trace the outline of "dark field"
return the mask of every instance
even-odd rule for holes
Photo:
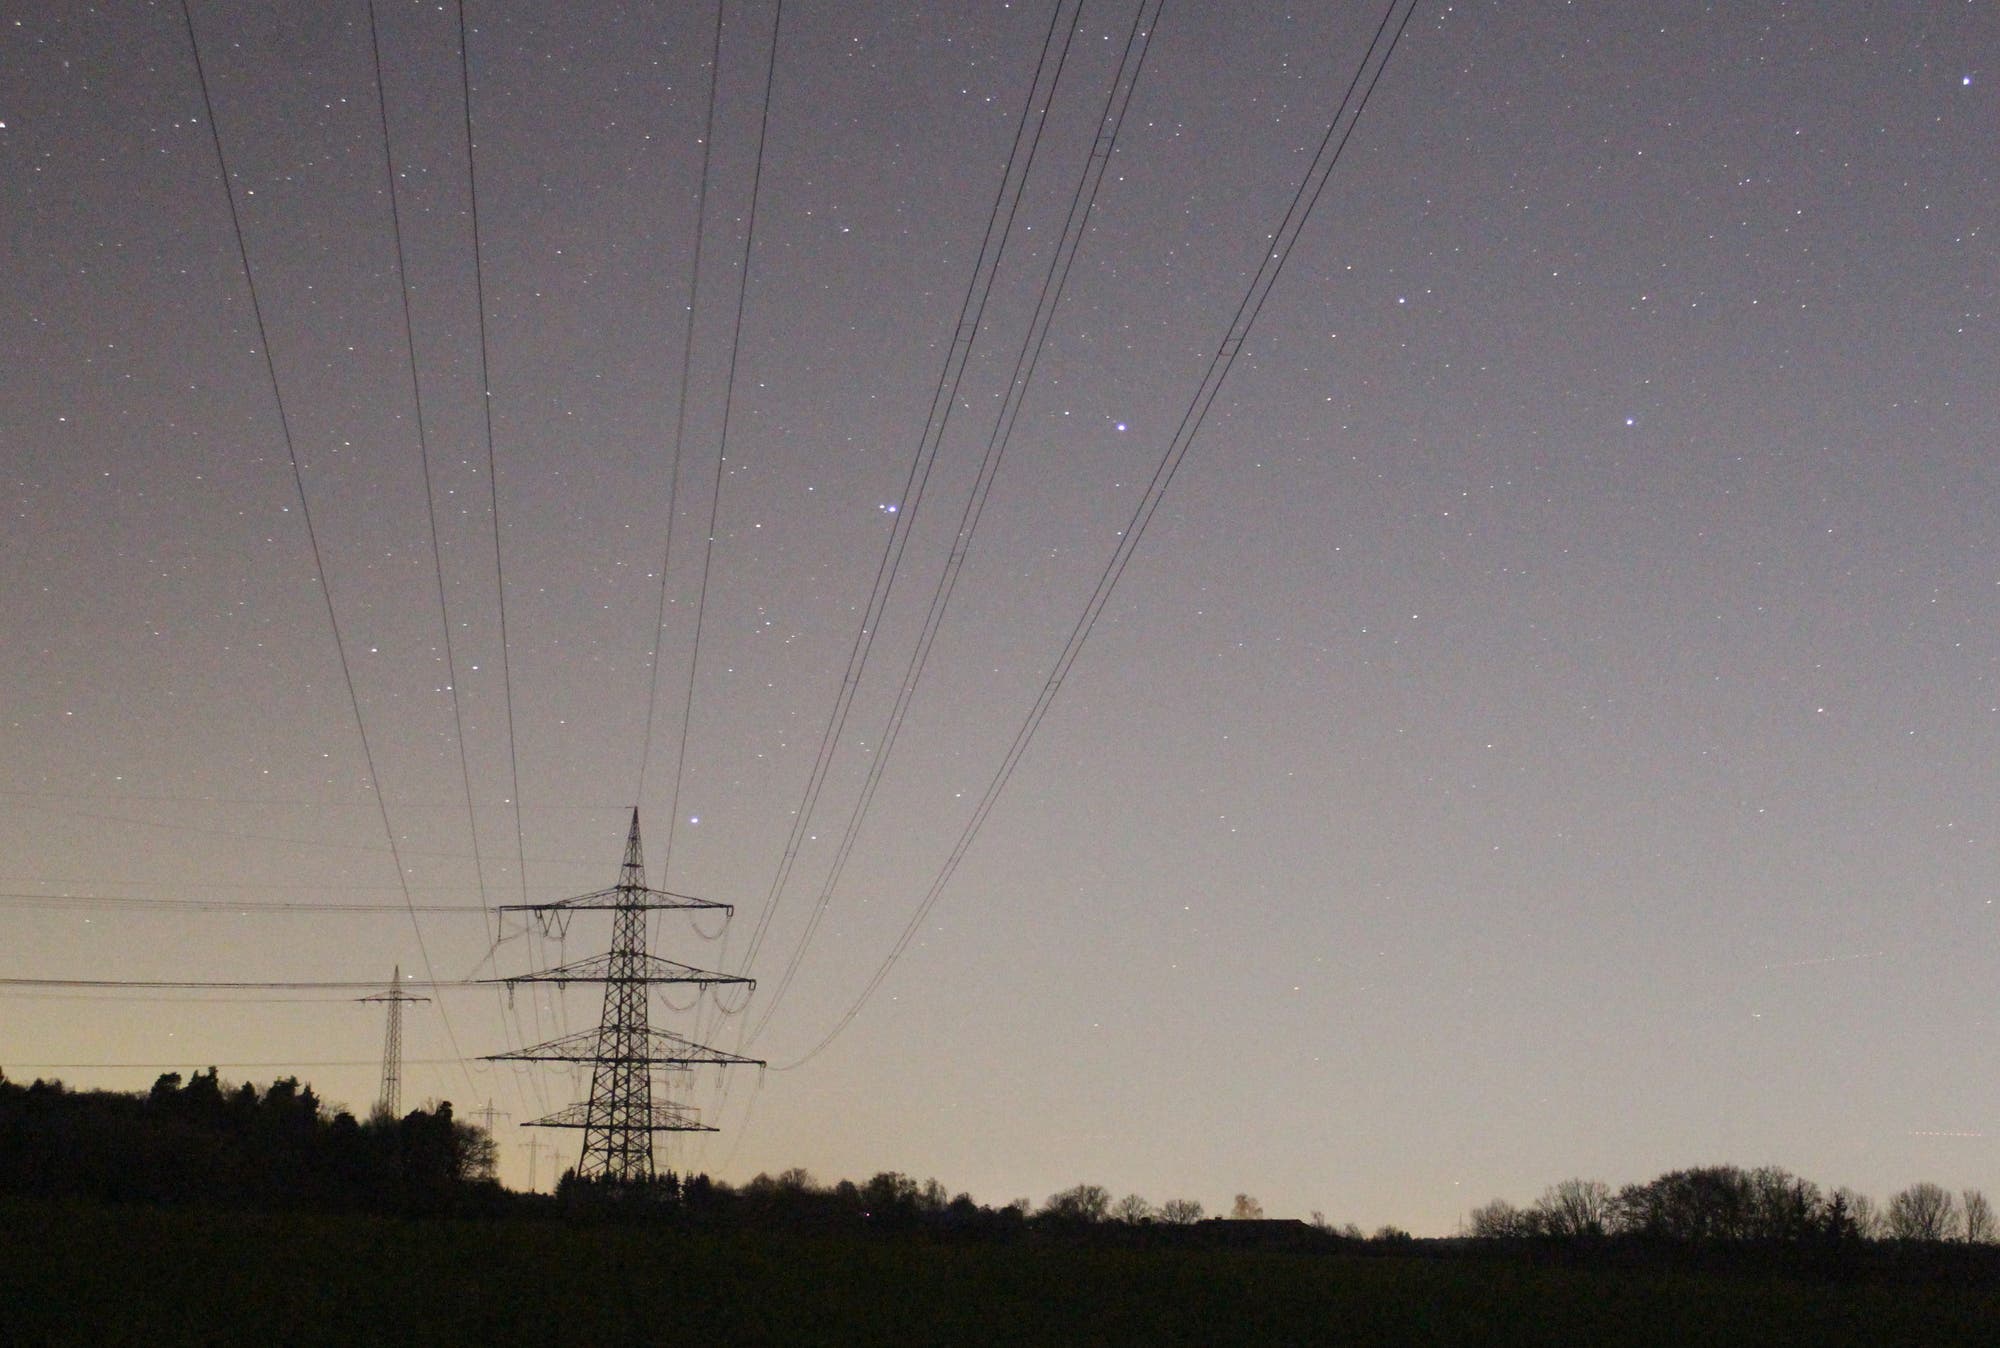
[[[0,1205],[0,1343],[607,1343],[611,1342],[814,1343],[1851,1344],[1993,1344],[2000,1341],[2000,1290],[1989,1273],[1877,1268],[1856,1276],[1664,1267],[1588,1266],[1476,1255],[1115,1247],[1040,1239],[947,1243],[916,1237],[823,1238],[519,1220],[485,1222],[212,1213],[11,1201]]]

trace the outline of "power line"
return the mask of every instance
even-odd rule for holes
[[[424,499],[442,635],[447,662],[448,685],[467,824],[481,904],[482,929],[492,947],[500,939],[485,911],[491,905],[470,775],[468,751],[438,525],[428,437],[425,420],[396,179],[397,175],[388,115],[374,0],[367,2],[373,77],[379,112],[384,164],[396,251],[398,286],[424,484]],[[508,1037],[508,1012],[496,1006],[496,1022],[504,1042]]]
[[[398,288],[416,432],[422,470],[426,516],[443,642],[447,663],[448,689],[476,877],[483,904],[490,904],[474,808],[464,724],[438,526],[429,442],[417,355],[404,240],[397,187],[397,172],[387,108],[378,28],[374,0],[366,0],[373,82],[377,100],[387,192],[395,249]]]
[[[192,1058],[168,1062],[16,1062],[9,1065],[17,1069],[66,1070],[166,1070],[190,1065]],[[379,1065],[379,1060],[282,1060],[260,1061],[211,1061],[200,1059],[204,1067],[243,1069],[274,1070],[296,1068],[341,1068]],[[414,1065],[448,1065],[456,1059],[402,1058],[402,1062]]]
[[[473,255],[483,435],[492,529],[500,659],[507,740],[511,808],[516,839],[517,881],[523,903],[528,897],[515,712],[512,685],[502,522],[498,490],[488,323],[483,265],[484,252],[478,189],[476,141],[465,0],[456,0],[463,135],[467,170],[468,210]],[[539,1001],[529,1002],[537,1039],[542,1035]],[[546,1098],[537,1076],[534,1088],[545,1105]],[[561,1003],[558,999],[558,1019],[562,1022]],[[527,935],[532,950],[534,934]]]
[[[60,814],[65,818],[152,828],[193,835],[223,837],[329,850],[359,852],[380,855],[386,850],[372,844],[348,843],[243,830],[196,826],[143,818],[86,811],[62,810],[28,801],[17,801],[15,808]],[[420,849],[403,849],[400,856],[461,859],[468,854],[445,851]],[[579,860],[568,858],[536,857],[538,861],[569,865],[587,864]]]
[[[1323,189],[1413,13],[1416,0],[1391,0],[1322,140],[1313,163],[1271,239],[1260,266],[1126,529],[1027,718],[1023,721],[995,775],[925,895],[891,949],[852,1004],[813,1048],[780,1071],[800,1067],[823,1051],[853,1021],[900,958],[949,883],[1008,782],[1087,639],[1193,441]]]
[[[1057,0],[970,278],[951,343],[935,389],[925,429],[915,451],[864,613],[800,804],[758,922],[739,967],[749,969],[767,935],[805,837],[891,591],[958,388],[1013,221],[1015,211],[1041,139],[1049,105],[1080,20],[1080,0]],[[1066,29],[1061,21],[1067,12],[1072,18]]]
[[[695,234],[688,274],[688,300],[683,335],[680,376],[671,452],[667,520],[662,552],[655,624],[649,645],[648,676],[648,704],[642,740],[642,753],[635,802],[643,802],[658,701],[659,651],[665,627],[674,526],[679,507],[679,485],[687,407],[691,385],[695,326],[699,311],[701,263],[705,247],[707,201],[720,77],[720,63],[724,13],[723,0],[717,0],[709,69],[700,172],[695,195]],[[681,734],[684,748],[686,737],[685,723]],[[671,813],[677,813],[678,770],[675,807]],[[775,64],[775,43],[771,58]]]
[[[498,624],[510,775],[510,798],[517,842],[517,874],[523,900],[527,897],[524,836],[522,827],[514,704],[511,688],[511,660],[508,633],[502,522],[497,485],[497,461],[494,444],[490,350],[486,308],[472,94],[469,67],[469,46],[464,0],[456,0],[464,137],[467,168],[469,220],[472,240],[479,357],[479,378],[494,551]]]
[[[380,990],[381,980],[162,980],[0,977],[0,987],[4,988],[189,990],[238,991],[304,991],[327,992]],[[495,989],[502,985],[492,980],[442,980],[428,978],[423,980],[404,980],[402,986],[413,989],[436,990]]]
[[[663,875],[670,864],[679,822],[679,797],[683,780],[700,649],[704,631],[706,602],[733,409],[743,325],[749,287],[769,119],[784,9],[782,0],[775,4],[769,56],[761,102],[756,152],[726,372],[716,467],[700,566],[696,610],[676,757],[665,853],[662,860]],[[690,341],[694,317],[690,315]]]
[[[295,808],[319,811],[335,809],[368,808],[372,802],[264,796],[222,796],[202,794],[141,792],[109,792],[87,793],[0,788],[0,800],[19,800],[33,809],[31,802],[39,800],[57,800],[91,802],[129,802],[136,801],[212,805],[244,805],[275,808]],[[630,808],[629,804],[612,803],[600,805],[537,804],[523,808],[546,812],[589,813],[623,813]],[[400,801],[397,809],[404,814],[423,811],[456,811],[463,807],[460,802],[442,803]]]
[[[1053,316],[1066,290],[1069,273],[1140,74],[1164,0],[1142,0],[1135,10],[1121,61],[1107,90],[1098,132],[1070,205],[1063,232],[1041,284],[1035,314],[1022,338],[1007,388],[960,520],[952,550],[939,577],[922,628],[892,707],[807,925],[765,1007],[752,1036],[761,1035],[789,989],[840,882],[918,686],[1011,436],[1019,409],[1032,382]]]
[[[115,878],[100,876],[80,878],[14,877],[0,877],[0,883],[66,886],[89,886],[101,884],[157,888],[232,889],[272,890],[274,886],[270,882],[206,879],[195,881],[168,880],[146,877]],[[342,892],[368,890],[398,892],[398,885],[375,882],[314,882],[287,878],[281,887],[288,890],[333,890]],[[441,883],[421,884],[410,885],[412,892],[457,890],[457,885]],[[426,854],[406,851],[405,856]]]
[[[72,1001],[141,1003],[150,1004],[253,1004],[292,1003],[317,1004],[350,1003],[353,999],[345,995],[325,996],[282,995],[210,996],[161,992],[154,995],[99,994],[88,992],[17,990],[0,990],[0,998],[42,1001]]]
[[[14,891],[0,891],[0,906],[11,908],[149,910],[180,913],[199,912],[246,915],[281,915],[404,914],[412,912],[437,915],[480,916],[490,927],[491,911],[486,905],[444,904],[295,903],[233,901],[225,899],[181,899],[89,894],[42,894]]]
[[[314,568],[359,739],[369,782],[399,882],[407,878],[386,806],[386,796],[375,763],[325,569],[288,413],[283,397],[267,327],[252,268],[189,1],[181,0],[181,7],[228,208],[238,256],[253,313],[259,343],[312,556]],[[412,926],[427,974],[433,973],[420,922],[411,911]],[[440,1016],[469,1085],[470,1076],[449,1020],[440,1007]],[[410,902],[409,890],[404,888],[405,901]]]

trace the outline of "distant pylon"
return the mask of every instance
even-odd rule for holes
[[[497,1118],[509,1118],[512,1114],[497,1109],[490,1098],[483,1108],[467,1111],[467,1118],[480,1120],[482,1126],[490,1137],[495,1134],[494,1123]]]
[[[653,1132],[715,1130],[700,1123],[689,1108],[652,1100],[652,1070],[763,1063],[699,1044],[649,1025],[650,988],[655,984],[736,985],[754,988],[754,980],[703,970],[651,955],[647,948],[647,912],[656,909],[732,910],[728,905],[648,888],[644,873],[638,809],[634,808],[617,885],[556,903],[503,906],[502,911],[535,912],[549,931],[564,932],[576,911],[607,910],[614,914],[611,948],[606,955],[516,977],[486,980],[511,986],[523,982],[602,982],[606,987],[601,1026],[521,1050],[489,1056],[489,1060],[551,1061],[592,1064],[592,1083],[588,1102],[569,1106],[525,1126],[581,1128],[584,1134],[578,1177],[633,1185],[653,1177]]]
[[[403,989],[399,963],[395,968],[391,986],[383,992],[358,999],[363,1002],[381,1002],[387,1004],[387,1021],[385,1031],[382,1073],[378,1108],[390,1118],[400,1117],[402,1046],[402,1007],[407,1002],[428,1002],[430,998],[415,995]]]

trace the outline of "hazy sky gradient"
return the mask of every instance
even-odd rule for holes
[[[690,1095],[724,1131],[674,1142],[674,1163],[730,1178],[803,1164],[823,1178],[892,1167],[996,1201],[1077,1183],[1448,1232],[1468,1207],[1577,1173],[1619,1182],[1715,1161],[1784,1165],[1882,1196],[1917,1179],[1996,1185],[1995,875],[2000,870],[2000,13],[1975,5],[1423,4],[1180,476],[1026,761],[926,930],[852,1028],[809,1066]],[[377,0],[476,814],[481,894],[446,685],[364,9],[196,0],[220,124],[335,604],[413,894],[421,903],[519,902],[613,881],[640,766],[713,9],[472,0],[470,46],[526,879],[516,868],[477,350],[455,13]],[[0,5],[0,892],[401,904],[301,523],[176,4]],[[733,963],[759,916],[897,504],[1048,20],[1045,1],[1007,6],[788,2],[782,34],[692,728],[669,865],[670,772],[771,7],[730,4],[687,441],[670,570],[661,740],[642,803],[655,882],[739,905],[728,944],[662,924],[656,949],[693,963]],[[957,599],[845,880],[793,989],[753,1052],[786,1063],[847,1006],[910,915],[1026,711],[1175,428],[1381,11],[1350,5],[1168,5]],[[782,970],[814,897],[906,659],[1088,147],[1133,4],[1089,2],[954,418],[816,824],[755,973]],[[306,1069],[324,1097],[363,1107],[376,1086],[380,1009],[353,1004],[0,998],[0,1068],[140,1088],[157,1070],[34,1063],[354,1062]],[[409,916],[53,911],[0,897],[0,977],[383,978],[422,966]],[[435,1008],[413,1008],[405,1099],[492,1097],[514,1122],[582,1095],[566,1074],[464,1076]],[[468,1057],[596,1021],[598,993],[573,987],[560,1008],[447,991],[442,1004]],[[422,937],[440,978],[480,967],[479,917],[425,916]],[[580,919],[566,947],[508,941],[502,973],[600,950],[605,931]]]

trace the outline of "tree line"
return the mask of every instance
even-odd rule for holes
[[[663,1172],[643,1193],[564,1174],[555,1197],[507,1192],[495,1180],[495,1146],[486,1131],[455,1117],[449,1101],[410,1111],[399,1118],[329,1108],[293,1076],[263,1087],[225,1084],[211,1067],[194,1075],[163,1074],[146,1093],[69,1090],[60,1081],[11,1082],[0,1072],[0,1195],[240,1207],[438,1213],[616,1210],[710,1225],[1000,1236],[1030,1231],[1118,1241],[1248,1240],[1331,1243],[1389,1251],[1413,1238],[1391,1225],[1368,1237],[1355,1225],[1335,1226],[1315,1211],[1309,1223],[1266,1221],[1262,1203],[1245,1193],[1213,1218],[1196,1199],[1173,1198],[1159,1204],[1090,1183],[993,1207],[895,1171],[823,1185],[798,1168],[736,1184]],[[1992,1245],[2000,1242],[2000,1218],[1982,1191],[1915,1183],[1881,1204],[1849,1188],[1825,1189],[1782,1168],[1719,1165],[1678,1170],[1615,1190],[1602,1181],[1574,1178],[1554,1184],[1527,1207],[1498,1198],[1469,1213],[1464,1233],[1487,1245],[1613,1242],[1673,1246],[1853,1247],[1867,1243]]]
[[[1829,1191],[1780,1167],[1743,1168],[1721,1165],[1679,1170],[1614,1190],[1602,1181],[1572,1178],[1551,1186],[1530,1206],[1518,1207],[1502,1198],[1471,1212],[1466,1226],[1473,1237],[1496,1240],[1631,1238],[1678,1244],[1777,1244],[1874,1242],[1993,1244],[2000,1240],[2000,1224],[1991,1203],[1979,1189],[1967,1188],[1956,1194],[1937,1184],[1922,1181],[1894,1194],[1885,1206],[1845,1186]]]
[[[231,1087],[211,1068],[184,1079],[179,1073],[163,1074],[146,1094],[71,1090],[58,1081],[10,1082],[0,1072],[0,1194],[233,1207],[339,1209],[420,1212],[457,1210],[498,1197],[492,1140],[482,1129],[454,1118],[449,1102],[411,1111],[399,1118],[327,1109],[309,1086],[287,1076],[260,1090],[248,1082]]]

